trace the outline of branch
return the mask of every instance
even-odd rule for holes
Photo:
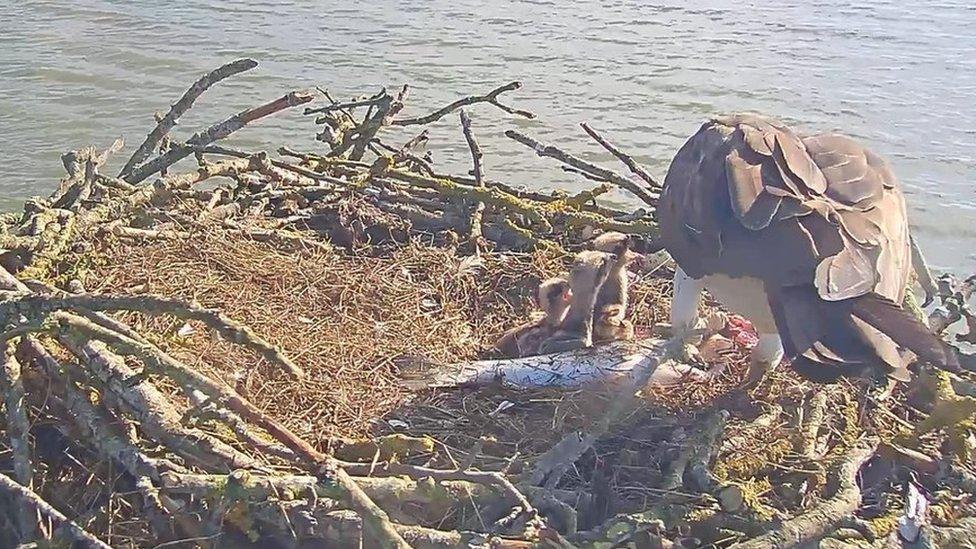
[[[392,124],[398,126],[421,125],[429,124],[441,118],[462,107],[482,102],[486,102],[495,106],[508,113],[530,119],[536,118],[534,114],[530,112],[516,109],[504,105],[498,101],[498,97],[503,93],[521,88],[521,82],[515,81],[495,89],[485,95],[477,96],[471,96],[460,99],[430,114],[420,117],[394,120]]]
[[[0,472],[0,490],[18,505],[34,510],[56,526],[53,536],[77,543],[77,547],[104,549],[111,549],[111,547],[83,529],[77,524],[70,520],[45,501],[37,494],[31,490],[15,482],[7,476]]]
[[[0,387],[3,391],[6,416],[7,437],[11,451],[14,477],[21,485],[29,489],[33,482],[33,469],[30,459],[30,448],[28,442],[30,426],[25,407],[25,393],[21,373],[21,366],[14,354],[14,342],[0,343],[0,359],[4,360],[0,368]],[[15,513],[21,537],[25,541],[33,537],[36,531],[36,526],[33,515],[19,508]]]
[[[235,115],[220,123],[214,125],[202,132],[197,133],[188,140],[185,147],[176,147],[159,157],[133,170],[124,180],[131,184],[135,184],[183,159],[191,154],[196,150],[202,149],[213,142],[224,138],[254,121],[286,109],[310,102],[314,98],[313,94],[307,91],[294,91],[278,99],[255,108],[249,109]]]
[[[14,355],[15,345],[11,341],[0,346],[0,358],[4,362],[0,366],[0,386],[4,393],[4,403],[6,411],[7,436],[10,442],[12,454],[14,477],[20,484],[30,487],[32,483],[32,468],[30,460],[30,449],[28,445],[28,437],[30,426],[27,416],[24,399],[25,395],[21,372],[22,368]]]
[[[121,465],[136,481],[136,486],[143,500],[143,510],[149,518],[154,532],[159,536],[165,536],[169,529],[165,517],[166,513],[156,491],[156,484],[160,479],[160,464],[168,470],[180,471],[182,468],[165,459],[152,459],[147,456],[133,444],[117,435],[107,422],[86,397],[82,396],[77,388],[70,383],[70,375],[66,368],[56,359],[35,338],[24,338],[22,348],[47,374],[49,381],[62,384],[63,404],[73,422],[89,443],[103,456]]]
[[[373,106],[377,105],[385,94],[385,89],[379,93],[369,98],[342,103],[336,102],[330,105],[314,108],[305,108],[302,114],[307,115],[323,113],[329,113],[335,111],[343,111],[354,108],[365,106]]]
[[[334,472],[337,484],[343,491],[344,500],[361,516],[367,528],[379,542],[383,549],[410,549],[411,547],[398,533],[386,513],[373,502],[343,469],[339,468]]]
[[[471,121],[464,109],[460,109],[460,116],[462,131],[471,153],[473,162],[472,174],[477,188],[484,188],[483,162],[483,154],[479,145],[473,134],[471,127]],[[478,200],[471,215],[468,243],[477,254],[484,245],[485,241],[482,227],[485,203]]]
[[[724,409],[709,415],[700,420],[703,424],[696,435],[686,442],[680,454],[669,465],[663,476],[660,488],[664,490],[672,491],[687,485],[696,490],[706,492],[711,491],[711,482],[708,472],[708,466],[718,449],[718,445],[725,428],[729,415]],[[683,479],[687,473],[691,482],[687,482]]]
[[[609,182],[632,193],[648,205],[656,206],[658,195],[642,188],[629,179],[615,172],[580,159],[554,146],[545,144],[514,130],[508,130],[504,135],[536,151],[537,155],[545,157],[550,157],[602,180]]]
[[[795,547],[821,538],[828,533],[845,518],[855,512],[861,503],[861,492],[857,484],[857,475],[861,467],[873,456],[878,445],[878,441],[872,441],[867,445],[851,449],[837,465],[833,472],[838,482],[838,489],[833,497],[821,503],[810,511],[786,521],[775,529],[763,535],[731,546],[735,549],[761,549],[773,547]]]
[[[462,127],[462,131],[471,153],[473,161],[473,169],[472,174],[474,178],[476,186],[480,187],[484,187],[483,178],[483,166],[482,168],[483,153],[472,132],[471,125],[471,120],[465,111],[461,108],[460,117]]]
[[[321,181],[345,187],[349,182],[314,171],[278,160],[270,159],[269,161],[272,166],[285,170],[290,171],[297,174],[317,181]],[[203,149],[203,152],[209,154],[215,154],[240,158],[249,158],[254,157],[257,153],[247,152],[216,145],[209,145]],[[279,154],[286,154],[284,151],[292,152],[283,147],[279,150]]]
[[[257,66],[257,60],[243,58],[224,65],[214,70],[197,80],[170,109],[168,113],[158,122],[156,126],[148,135],[145,140],[129,159],[117,175],[118,178],[125,179],[135,167],[150,156],[161,139],[177,124],[180,117],[192,107],[196,99],[214,84],[233,75],[249,70]]]
[[[818,458],[817,451],[817,445],[821,428],[825,420],[826,409],[827,405],[827,393],[822,391],[817,391],[807,404],[804,415],[805,419],[799,431],[796,446],[796,450],[799,455],[806,459],[814,461]]]
[[[134,477],[146,476],[157,482],[160,477],[159,464],[170,470],[178,470],[182,469],[171,462],[148,457],[134,445],[118,436],[86,397],[79,393],[77,389],[70,387],[68,370],[55,358],[35,338],[25,338],[21,347],[47,375],[50,379],[64,384],[63,399],[70,416],[79,429],[88,436],[89,442],[105,456],[122,465],[124,469]]]
[[[398,170],[389,170],[383,175],[422,188],[434,189],[447,198],[464,198],[484,202],[503,210],[522,215],[532,223],[538,226],[540,231],[544,233],[551,232],[552,226],[537,206],[527,201],[514,196],[494,187],[469,187],[461,185],[447,179],[434,178]]]
[[[51,316],[59,323],[63,333],[77,332],[91,339],[100,339],[125,354],[131,354],[140,359],[151,372],[167,376],[173,379],[187,390],[198,389],[210,397],[225,404],[229,409],[262,428],[293,451],[301,459],[311,463],[321,463],[326,460],[326,456],[237,394],[236,392],[217,383],[182,363],[149,343],[137,341],[87,320],[76,316],[58,312]]]
[[[68,334],[59,337],[58,341],[73,354],[86,364],[87,368],[122,406],[139,424],[146,436],[166,446],[175,453],[209,471],[225,471],[230,468],[254,467],[259,465],[257,461],[217,439],[198,430],[185,427],[181,424],[181,418],[170,400],[146,380],[140,379],[132,369],[126,365],[123,358],[107,350],[102,343],[91,341],[80,342]],[[114,333],[102,327],[103,332]]]
[[[169,314],[182,320],[193,320],[201,322],[217,332],[225,340],[252,349],[269,362],[281,366],[294,379],[300,379],[304,376],[302,370],[283,354],[282,351],[255,334],[246,326],[228,318],[218,311],[194,306],[181,300],[149,295],[142,295],[134,297],[123,296],[71,295],[57,298],[47,297],[29,296],[0,305],[0,309],[10,306],[16,307],[26,315],[78,308],[94,311],[138,311],[150,315]]]
[[[585,122],[580,124],[585,132],[625,164],[630,170],[633,173],[649,184],[653,188],[659,190],[664,187],[653,176],[630,156],[624,153],[614,145],[604,138]]]

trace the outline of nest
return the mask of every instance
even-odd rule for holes
[[[891,538],[922,533],[948,547],[972,539],[974,528],[972,449],[975,386],[970,372],[920,371],[919,382],[878,403],[861,380],[819,386],[801,380],[784,365],[749,392],[741,390],[755,333],[736,316],[706,334],[696,361],[719,374],[662,386],[646,371],[564,387],[517,388],[503,382],[471,387],[417,389],[438,372],[483,359],[497,336],[530,314],[538,281],[560,273],[590,235],[608,229],[652,239],[656,231],[653,210],[660,187],[643,168],[588,125],[583,128],[634,173],[630,178],[514,131],[508,136],[599,184],[575,196],[518,190],[485,176],[470,119],[461,111],[461,131],[472,152],[473,172],[460,176],[442,175],[420,150],[426,132],[396,148],[377,137],[383,127],[423,125],[480,102],[524,118],[533,115],[501,103],[501,95],[518,89],[517,82],[453,103],[424,116],[403,116],[406,89],[305,109],[319,123],[327,155],[281,150],[280,158],[219,147],[213,141],[263,116],[308,103],[313,95],[297,91],[223,121],[180,142],[165,137],[178,117],[213,83],[256,65],[243,59],[204,76],[176,103],[116,178],[100,174],[106,158],[123,146],[76,151],[63,157],[68,175],[51,198],[29,201],[22,215],[4,218],[1,262],[5,414],[0,420],[0,545],[59,538],[94,547],[208,546],[557,547],[785,546],[805,541],[882,546]],[[666,258],[650,256],[634,269],[629,310],[649,364],[675,363],[674,353],[657,336],[668,314],[671,271]],[[947,329],[958,323],[976,325],[967,305],[974,283],[945,277],[935,289],[941,304],[929,321],[956,346],[972,338]],[[632,193],[645,207],[620,212],[594,200],[615,186]],[[177,171],[178,161],[196,155],[197,170]]]

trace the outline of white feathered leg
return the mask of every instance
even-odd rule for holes
[[[681,336],[696,328],[699,321],[699,316],[698,312],[704,287],[702,281],[689,277],[680,267],[676,267],[673,279],[673,296],[671,306],[670,318],[672,327],[672,335],[676,337]]]
[[[700,322],[698,311],[704,286],[701,281],[689,277],[681,268],[677,266],[673,280],[673,293],[670,316],[672,330],[671,355],[681,362],[688,363],[697,362],[698,350],[692,343],[689,332],[697,328]]]
[[[777,367],[784,357],[784,350],[781,339],[778,333],[760,333],[757,344],[753,349],[750,356],[750,364],[747,376],[746,385],[752,385],[757,384],[762,380],[766,373]]]

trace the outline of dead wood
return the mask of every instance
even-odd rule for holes
[[[158,144],[178,122],[179,118],[192,107],[197,98],[213,85],[229,77],[254,68],[259,64],[253,59],[243,58],[224,65],[203,76],[191,85],[179,100],[171,106],[169,112],[159,120],[156,126],[148,135],[144,141],[128,160],[118,174],[117,177],[124,180],[136,166],[149,158]]]
[[[399,126],[420,125],[429,124],[443,117],[460,108],[470,105],[483,102],[488,103],[508,113],[530,119],[536,118],[534,114],[530,112],[510,107],[501,103],[497,98],[503,93],[521,88],[522,84],[516,81],[499,87],[484,95],[478,96],[471,96],[460,99],[425,116],[413,118],[402,118],[392,123]]]
[[[737,549],[782,548],[795,546],[822,538],[846,517],[853,513],[860,506],[861,492],[857,482],[857,475],[861,467],[874,455],[877,445],[876,441],[853,449],[837,463],[831,472],[835,477],[838,484],[837,493],[810,511],[787,521],[773,530],[759,537],[731,546]]]
[[[69,519],[50,505],[28,488],[19,484],[0,472],[0,494],[14,502],[15,506],[33,511],[51,523],[55,528],[52,534],[53,538],[76,543],[78,547],[88,548],[111,549],[110,547]]]
[[[581,123],[581,126],[586,133],[627,166],[630,171],[639,177],[649,185],[652,189],[659,190],[664,187],[654,177],[631,156],[623,152],[586,123]]]
[[[137,311],[149,314],[168,314],[184,320],[198,321],[208,326],[229,341],[252,349],[268,361],[281,367],[294,379],[300,379],[303,374],[300,368],[284,355],[281,350],[266,342],[247,327],[226,317],[218,311],[204,309],[181,301],[157,296],[145,295],[137,297],[71,295],[55,298],[29,296],[15,301],[0,304],[0,314],[10,314],[2,309],[8,307],[28,316],[45,314],[55,311],[76,308],[92,311],[107,312],[124,310]]]
[[[294,91],[278,99],[257,107],[243,111],[226,120],[192,136],[186,141],[186,146],[173,148],[158,158],[148,162],[132,170],[128,176],[123,178],[127,183],[134,184],[141,182],[150,176],[165,169],[198,150],[244,127],[249,123],[282,110],[310,102],[314,97],[311,93],[304,91]]]
[[[507,130],[506,136],[534,150],[537,155],[553,158],[599,180],[609,182],[631,193],[648,205],[655,206],[657,201],[657,195],[637,185],[633,181],[614,172],[578,158],[552,145],[544,144],[515,130]]]

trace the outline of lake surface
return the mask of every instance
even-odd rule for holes
[[[408,83],[413,87],[404,115],[423,114],[458,97],[483,92],[514,79],[526,86],[505,98],[509,104],[536,112],[538,120],[523,121],[483,104],[470,110],[485,156],[489,177],[531,187],[581,189],[591,185],[502,135],[513,126],[589,159],[621,168],[577,127],[587,120],[662,178],[672,155],[706,118],[721,111],[754,110],[780,117],[806,131],[839,130],[862,139],[890,159],[909,196],[911,220],[932,265],[968,273],[976,271],[976,12],[971,0],[865,0],[854,6],[843,0],[696,1],[666,0],[491,2],[464,0],[337,2],[253,2],[205,0],[190,2],[75,0],[71,2],[0,0],[0,207],[10,209],[31,195],[48,195],[62,175],[59,154],[90,143],[105,147],[122,134],[129,154],[153,125],[152,113],[166,110],[195,78],[225,62],[247,55],[261,62],[258,68],[213,87],[182,120],[174,135],[184,138],[204,126],[294,89],[319,85],[342,98]],[[236,135],[229,143],[247,149],[272,149],[283,144],[306,150],[321,150],[312,120],[296,111],[266,119]],[[430,129],[435,161],[443,171],[465,172],[469,159],[455,114]],[[411,134],[389,132],[389,142],[404,142]]]

